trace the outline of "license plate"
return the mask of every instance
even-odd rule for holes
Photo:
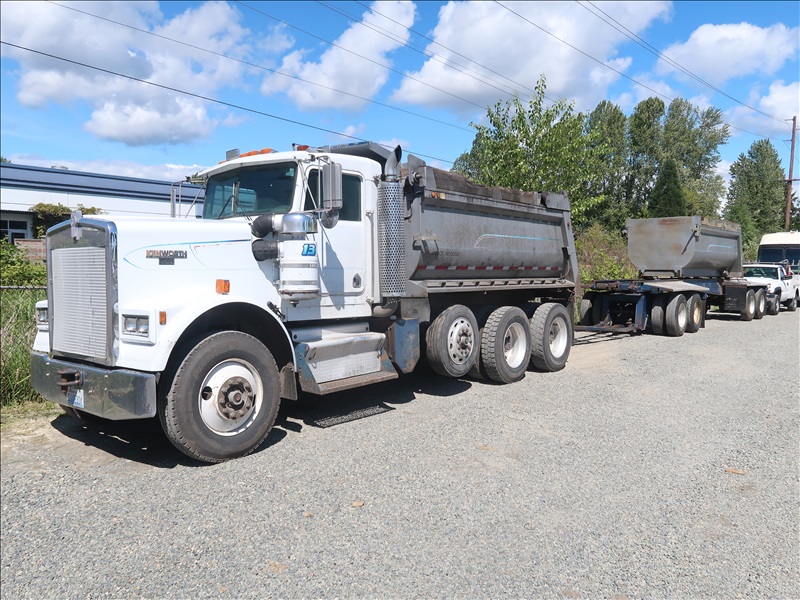
[[[69,405],[78,408],[84,408],[84,389],[74,389],[70,388],[67,393],[67,400]]]

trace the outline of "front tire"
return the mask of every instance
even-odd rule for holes
[[[476,318],[470,309],[462,305],[455,305],[448,308],[436,317],[426,332],[427,359],[432,369],[440,375],[456,378],[466,376],[475,363],[480,347],[480,334]]]
[[[246,455],[256,450],[267,437],[275,421],[280,403],[278,370],[272,355],[264,345],[254,337],[240,332],[225,331],[210,335],[195,346],[180,363],[165,393],[159,395],[159,416],[165,433],[176,448],[191,457],[204,462],[216,463]]]
[[[798,300],[797,296],[793,296],[791,300],[786,303],[785,306],[788,312],[794,312],[797,310],[798,304]]]
[[[509,383],[517,381],[523,377],[529,364],[531,351],[531,334],[527,315],[519,307],[505,306],[494,311],[489,317],[481,334],[480,369],[484,371],[490,380],[500,383]]]
[[[569,313],[563,305],[556,303],[547,303],[540,306],[534,313],[530,321],[531,333],[531,366],[539,371],[552,372],[561,370],[565,367],[572,345],[574,334]]]

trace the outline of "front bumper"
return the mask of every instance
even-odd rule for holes
[[[156,378],[155,374],[122,369],[106,369],[50,358],[48,354],[31,351],[31,381],[34,389],[48,401],[75,408],[94,415],[112,420],[149,418],[156,416]]]

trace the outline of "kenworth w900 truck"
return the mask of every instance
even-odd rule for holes
[[[202,219],[83,216],[78,213],[47,232],[48,300],[37,305],[38,330],[31,356],[32,383],[41,394],[75,416],[96,416],[115,420],[158,417],[168,438],[179,450],[201,461],[218,462],[250,453],[262,443],[273,426],[281,399],[297,399],[299,393],[326,394],[393,379],[414,369],[421,357],[438,373],[451,377],[476,375],[507,384],[522,378],[528,368],[554,372],[565,366],[573,339],[572,308],[578,275],[568,199],[565,195],[482,187],[412,156],[401,165],[401,149],[388,150],[371,142],[322,148],[297,147],[287,152],[264,151],[232,156],[196,177],[206,188]]]

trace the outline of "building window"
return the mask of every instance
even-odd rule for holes
[[[17,239],[24,239],[29,237],[28,230],[28,224],[26,221],[12,220],[0,220],[0,237],[12,243]]]

